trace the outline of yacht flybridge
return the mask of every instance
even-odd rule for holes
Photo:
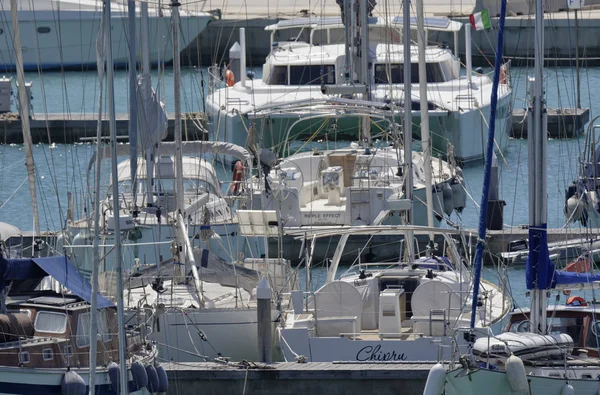
[[[333,113],[344,113],[340,107],[332,111],[328,101],[354,96],[369,97],[368,101],[383,103],[390,114],[399,119],[402,115],[405,101],[403,85],[404,53],[402,42],[402,17],[395,17],[391,21],[380,18],[368,18],[368,81],[361,83],[353,71],[357,67],[345,42],[346,34],[341,18],[302,18],[280,22],[265,28],[271,32],[272,49],[263,67],[262,79],[249,80],[244,71],[237,76],[235,85],[217,88],[215,78],[207,102],[211,138],[244,146],[255,144],[280,151],[288,139],[306,139],[323,126],[315,118],[320,115],[325,118]],[[433,149],[444,155],[448,152],[448,146],[453,145],[453,154],[460,162],[483,159],[487,126],[485,120],[489,115],[492,81],[488,76],[473,72],[468,60],[466,74],[461,76],[460,62],[455,53],[444,45],[427,45],[425,57],[426,61],[428,109]],[[506,77],[499,90],[498,119],[496,127],[498,147],[503,147],[507,140],[506,130],[509,111],[511,90]],[[335,130],[337,139],[356,138],[359,121],[353,117],[331,119],[328,127]],[[444,18],[426,18],[426,31],[441,31],[454,35],[454,48],[458,46],[458,33],[463,24]],[[411,107],[414,119],[413,134],[418,137],[421,111],[418,90],[414,89],[411,95]],[[410,58],[413,84],[419,84],[417,45],[411,45]],[[246,70],[243,58],[240,70]],[[297,122],[308,115],[308,120]],[[294,130],[288,130],[294,123]]]

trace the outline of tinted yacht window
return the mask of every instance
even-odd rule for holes
[[[375,74],[374,76],[376,84],[384,84],[389,83],[400,84],[404,83],[404,64],[375,64]],[[443,82],[446,80],[439,63],[428,63],[426,67],[427,83],[436,83]],[[411,83],[419,83],[418,67],[418,63],[411,63]]]
[[[266,83],[270,85],[287,85],[288,83],[287,66],[272,66],[270,74],[268,80]]]
[[[320,65],[306,66],[290,66],[290,85],[310,85],[335,84],[335,65]]]

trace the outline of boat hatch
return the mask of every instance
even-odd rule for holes
[[[79,298],[71,297],[66,297],[40,296],[42,297],[37,297],[29,299],[28,302],[29,303],[41,304],[53,306],[62,306],[78,302],[81,300]]]
[[[412,315],[412,307],[411,300],[414,290],[419,286],[420,282],[420,277],[416,276],[404,277],[386,276],[382,276],[379,280],[379,290],[394,289],[403,288],[406,294],[406,315],[409,319]]]

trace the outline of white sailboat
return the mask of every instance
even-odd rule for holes
[[[534,395],[597,394],[600,365],[596,349],[594,358],[590,358],[581,337],[585,336],[593,347],[592,339],[597,339],[598,333],[597,318],[593,307],[547,307],[551,289],[569,289],[581,287],[594,287],[599,278],[594,273],[574,273],[555,269],[549,258],[546,232],[547,222],[546,151],[547,139],[545,126],[547,117],[543,95],[544,6],[542,1],[536,1],[535,46],[535,75],[531,106],[530,128],[533,132],[529,140],[529,204],[530,208],[529,251],[526,274],[526,283],[531,297],[531,310],[516,314],[511,318],[510,331],[491,337],[482,337],[472,344],[472,354],[461,357],[462,367],[454,368],[451,363],[448,373],[442,364],[435,365],[430,371],[424,394],[429,395],[444,393],[448,395],[469,394],[502,394],[511,393]],[[507,2],[503,0],[499,26],[504,25]],[[499,30],[499,49],[501,46],[502,26]],[[585,300],[570,300],[584,306]],[[573,347],[582,345],[583,349],[578,351]]]
[[[21,24],[21,31],[24,69],[35,71],[40,70],[63,69],[85,70],[96,68],[96,55],[93,44],[101,23],[102,1],[94,0],[36,0],[18,2],[18,17]],[[171,12],[169,8],[152,7],[149,18],[150,40],[150,59],[152,63],[173,61],[173,53],[171,41],[168,37],[170,26]],[[125,66],[128,60],[127,31],[127,7],[113,1],[114,10],[112,43],[115,50],[114,61],[116,65]],[[184,11],[181,18],[184,48],[195,40],[213,18],[211,14],[204,12]],[[10,40],[0,40],[0,70],[15,70],[15,60]],[[0,9],[7,17],[0,27],[0,34],[12,35],[10,17],[8,0],[0,0]]]
[[[470,293],[473,281],[463,255],[467,250],[465,235],[460,231],[433,229],[432,193],[427,193],[429,229],[411,226],[353,227],[316,232],[315,236],[328,237],[334,234],[342,234],[328,272],[326,284],[307,298],[305,304],[293,298],[295,308],[284,315],[283,324],[278,330],[281,346],[288,361],[303,357],[311,361],[354,361],[361,362],[408,361],[431,361],[439,357],[450,358],[454,349],[466,350],[467,341],[456,336],[456,330],[474,320],[478,328],[487,328],[500,321],[508,311],[510,304],[497,286],[486,282],[480,284],[485,290],[484,296],[475,302],[479,308],[469,312],[465,307],[472,303]],[[361,262],[359,253],[354,264],[340,276],[337,271],[349,237],[367,235],[371,238],[390,237],[384,249],[397,252],[396,258],[383,261]],[[429,144],[428,133],[424,129],[425,171],[430,170]],[[414,241],[417,234],[429,238],[425,251],[420,251]],[[405,136],[405,150],[412,152],[411,136]],[[409,190],[412,184],[410,166],[405,188]],[[405,124],[410,125],[411,113],[406,112]],[[435,234],[442,240],[439,248],[435,243]],[[405,2],[405,18],[409,15],[408,2]],[[408,203],[406,216],[410,220],[411,207]],[[422,8],[417,21],[422,26]],[[423,128],[427,126],[427,114],[424,114]],[[406,70],[405,78],[410,76],[410,70]]]
[[[278,304],[282,302],[283,294],[293,288],[294,280],[289,263],[282,260],[244,259],[236,254],[243,247],[233,240],[238,229],[230,207],[242,194],[224,196],[215,169],[203,155],[222,154],[239,158],[250,182],[252,158],[246,150],[224,142],[182,142],[181,107],[179,96],[179,61],[174,61],[175,89],[175,143],[150,142],[141,150],[144,157],[117,163],[116,157],[129,155],[134,144],[115,146],[110,153],[101,149],[95,154],[111,161],[115,169],[111,179],[112,192],[99,205],[104,218],[100,220],[100,234],[103,257],[101,289],[114,294],[114,283],[122,279],[127,284],[122,299],[128,319],[148,325],[148,338],[157,343],[162,357],[171,361],[201,361],[223,356],[239,360],[257,358],[257,317],[255,288],[261,275],[267,275],[275,294],[271,317],[274,326],[279,316]],[[91,224],[88,218],[70,222],[68,229],[72,242],[63,247],[75,255],[79,264],[90,270],[90,242]],[[122,271],[110,264],[113,248],[123,240],[124,250]],[[178,50],[177,2],[173,2],[174,51]],[[148,146],[160,154],[152,164]],[[226,260],[219,256],[220,248],[227,249]],[[231,183],[241,190],[247,185],[241,178],[242,184]],[[200,238],[200,246],[194,245]]]
[[[370,100],[402,108],[409,101],[415,119],[420,119],[419,93],[412,93],[410,101],[405,100],[403,89],[404,50],[399,42],[403,19],[398,17],[391,20],[370,17],[367,21],[370,33],[367,50],[372,64],[363,83],[357,83],[359,75],[350,73],[352,48],[344,44],[348,34],[340,18],[303,18],[281,22],[266,28],[272,31],[272,50],[263,67],[262,78],[247,80],[243,58],[239,82],[213,90],[207,98],[207,114],[209,118],[209,132],[212,139],[231,142],[245,147],[260,138],[261,147],[281,152],[287,139],[308,138],[318,130],[327,116],[343,108],[332,109],[326,101],[365,91],[365,84],[370,84]],[[489,113],[491,81],[487,76],[474,73],[467,67],[466,76],[460,76],[460,63],[451,50],[445,47],[434,45],[426,47],[428,110],[434,150],[445,156],[448,152],[448,145],[452,145],[453,155],[459,161],[465,162],[483,159],[487,128],[485,120]],[[510,113],[510,86],[506,80],[501,89],[497,122],[499,148],[503,148],[507,141],[507,123]],[[442,18],[427,18],[425,29],[446,31],[455,34],[455,47],[461,23]],[[336,135],[354,138],[358,135],[356,118],[349,116],[335,120]],[[409,61],[416,72],[417,62],[416,46],[411,46]],[[412,132],[419,137],[420,131],[417,121]],[[412,84],[419,82],[414,73]],[[220,74],[213,68],[213,76]],[[287,132],[293,124],[296,129]],[[305,116],[304,122],[296,122]]]

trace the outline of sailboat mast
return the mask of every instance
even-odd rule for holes
[[[173,50],[173,65],[174,87],[174,106],[175,116],[174,129],[176,178],[176,189],[177,209],[183,216],[184,204],[183,165],[181,151],[182,141],[181,118],[180,78],[180,62],[179,39],[179,28],[180,24],[179,11],[179,4],[176,0],[172,0],[171,4],[172,8],[172,28]]]
[[[106,15],[103,14],[98,37],[96,44],[97,57],[99,53],[102,59],[97,59],[97,68],[99,84],[100,88],[98,98],[98,114],[96,141],[96,154],[94,174],[94,197],[93,220],[94,228],[92,246],[92,267],[91,282],[92,290],[90,312],[90,339],[97,339],[98,327],[98,314],[95,314],[97,307],[97,297],[99,289],[99,282],[98,275],[100,263],[100,249],[99,245],[100,231],[100,215],[101,207],[99,198],[101,191],[101,174],[102,152],[101,148],[102,140],[102,115],[105,61],[104,56],[104,31]],[[90,340],[89,365],[90,372],[89,379],[89,395],[95,395],[95,390],[97,355],[97,341]]]
[[[15,62],[17,74],[17,79],[21,121],[25,152],[25,161],[30,192],[33,215],[33,219],[34,235],[33,240],[41,235],[39,220],[35,179],[35,165],[32,150],[32,140],[30,130],[30,124],[29,103],[24,78],[24,70],[20,38],[19,24],[16,0],[10,0],[13,35],[13,42],[15,54]]]
[[[109,126],[112,148],[111,172],[112,180],[113,213],[115,222],[114,229],[117,292],[116,296],[117,304],[120,376],[120,386],[122,393],[126,394],[128,389],[125,328],[124,311],[123,300],[124,302],[123,282],[122,251],[120,225],[120,210],[118,184],[117,150],[116,125],[114,95],[114,69],[112,53],[112,44],[110,20],[111,14],[111,0],[104,0],[105,7],[104,11],[106,14],[104,20],[106,24],[104,27],[107,68],[107,88],[109,119]]]
[[[532,136],[529,140],[529,194],[530,218],[528,271],[533,276],[527,279],[527,286],[531,291],[530,330],[534,333],[545,334],[547,329],[547,300],[546,293],[550,283],[552,274],[549,268],[547,248],[547,180],[546,176],[547,156],[546,122],[547,117],[543,93],[544,30],[544,23],[543,4],[541,0],[537,0],[536,5],[534,63],[534,82],[532,99],[533,109],[533,117],[532,121],[533,131]]]
[[[489,131],[487,139],[484,170],[484,179],[480,207],[478,236],[475,257],[475,263],[473,281],[472,307],[470,322],[470,328],[474,328],[476,323],[481,275],[486,236],[486,221],[491,179],[491,172],[493,157],[497,106],[502,57],[504,28],[506,12],[507,0],[501,0],[500,16],[498,23],[498,32],[497,47],[491,96],[490,105]],[[470,86],[469,78],[467,75],[467,80]],[[467,45],[471,45],[470,41]]]
[[[410,200],[411,208],[406,212],[408,224],[413,224],[413,211],[412,207],[413,191],[413,173],[412,150],[412,110],[411,77],[411,47],[410,24],[410,0],[403,0],[403,18],[404,62],[403,72],[404,82],[404,113],[403,126],[404,148],[404,177],[405,199]],[[413,248],[413,244],[414,240],[412,231],[407,231],[406,250],[409,260],[414,259]]]
[[[138,127],[137,120],[137,87],[136,64],[136,23],[135,19],[136,15],[134,0],[128,0],[128,9],[129,51],[128,56],[129,76],[129,132],[130,154],[130,165],[133,201],[135,207],[137,204],[137,150]]]
[[[433,195],[431,187],[433,185],[432,180],[431,151],[429,124],[428,104],[427,87],[425,82],[427,81],[426,70],[426,61],[425,56],[426,46],[424,20],[423,0],[416,0],[417,14],[418,55],[419,90],[421,115],[421,135],[422,147],[424,158],[424,167],[426,191],[427,219],[428,226],[434,228],[433,213]],[[433,242],[433,233],[429,233],[430,242]]]

